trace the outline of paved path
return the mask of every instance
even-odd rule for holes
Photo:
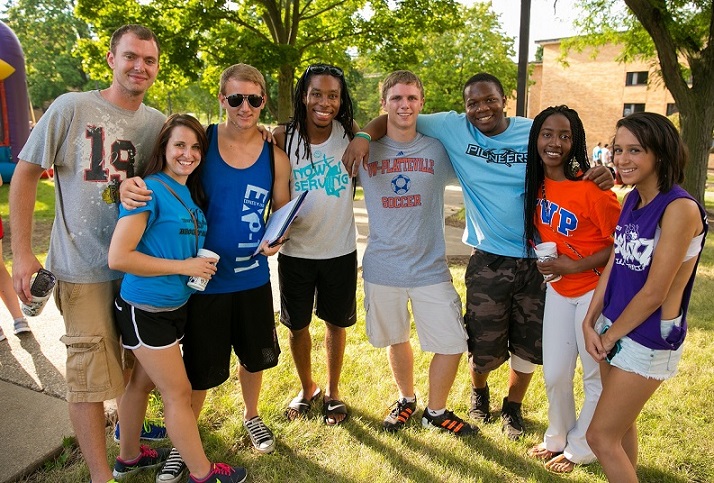
[[[72,435],[65,400],[65,347],[59,340],[64,332],[63,321],[51,297],[42,314],[29,320],[34,332],[23,334],[19,337],[12,334],[11,318],[4,305],[0,303],[0,322],[7,337],[6,341],[0,342],[0,483],[9,483],[35,470],[48,459],[61,451],[63,438]],[[360,265],[368,237],[367,213],[363,201],[356,201],[354,207],[358,233],[358,258]],[[471,249],[461,242],[462,229],[446,226],[447,256],[460,256],[469,255]],[[447,187],[444,212],[447,217],[459,210],[463,204],[461,189],[457,187]],[[279,300],[277,274],[277,257],[271,257],[270,262],[274,307],[279,311]],[[30,438],[25,437],[28,431],[43,436]]]

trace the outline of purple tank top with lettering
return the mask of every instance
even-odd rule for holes
[[[608,319],[615,321],[635,295],[641,290],[647,280],[655,248],[655,232],[667,205],[676,199],[685,198],[694,199],[678,185],[674,185],[668,193],[661,192],[646,206],[636,209],[641,197],[635,187],[628,196],[621,213],[615,233],[615,259],[605,292],[603,313]],[[666,340],[661,337],[661,307],[657,309],[628,334],[630,338],[648,348],[662,350],[676,350],[683,344],[687,329],[686,316],[696,271],[696,266],[683,293],[681,310],[682,314],[682,326],[674,327]],[[703,221],[705,234],[707,229],[706,213],[698,204]],[[703,236],[702,247],[706,240]]]

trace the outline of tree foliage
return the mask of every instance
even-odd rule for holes
[[[59,95],[68,91],[84,89],[90,80],[82,64],[82,59],[74,50],[79,39],[87,39],[90,34],[87,24],[73,15],[74,6],[72,0],[16,0],[8,3],[4,15],[3,21],[12,28],[20,41],[25,55],[27,78],[30,96],[34,107],[43,107]]]
[[[645,59],[658,59],[658,73],[675,100],[679,113],[682,136],[689,149],[690,161],[686,169],[684,188],[699,200],[703,201],[707,175],[708,155],[714,129],[714,37],[713,1],[709,0],[584,0],[579,4],[585,14],[576,24],[587,34],[569,46],[600,45],[611,42],[623,44],[623,51],[619,60],[624,61],[636,58]]]
[[[479,72],[487,72],[499,78],[503,84],[507,97],[515,90],[517,82],[517,64],[511,59],[515,54],[513,47],[514,40],[503,32],[497,16],[491,9],[490,3],[476,3],[471,8],[461,7],[459,15],[463,23],[442,34],[429,34],[419,62],[411,66],[424,82],[427,100],[424,112],[432,112],[450,110],[463,111],[463,86],[470,77]]]
[[[489,72],[502,80],[507,96],[515,89],[517,81],[517,66],[513,60],[513,40],[503,32],[497,15],[491,8],[491,3],[477,3],[469,8],[462,5],[458,7],[456,19],[450,14],[448,27],[444,32],[417,30],[402,30],[400,42],[415,46],[410,57],[391,52],[387,53],[384,44],[372,48],[366,44],[360,52],[357,61],[358,70],[364,74],[353,90],[357,101],[355,111],[360,124],[374,117],[379,113],[380,105],[379,84],[388,72],[398,69],[410,69],[419,76],[424,84],[426,101],[424,112],[432,112],[454,110],[463,111],[463,87],[468,78],[479,72]]]
[[[201,77],[202,85],[213,84],[213,93],[217,92],[217,72],[234,63],[243,62],[253,65],[265,74],[272,91],[268,107],[277,120],[284,121],[291,115],[293,87],[296,74],[310,63],[318,61],[349,65],[348,48],[363,43],[380,46],[380,53],[411,56],[420,43],[405,42],[402,38],[403,31],[442,30],[450,24],[444,14],[457,11],[455,0],[401,0],[397,1],[377,0],[156,0],[149,1],[78,0],[77,13],[94,27],[99,43],[106,50],[107,37],[116,27],[128,22],[142,23],[153,29],[160,38],[164,52],[159,81],[173,85],[194,81]],[[85,45],[84,51],[90,53],[90,46]],[[96,57],[86,56],[89,63]]]

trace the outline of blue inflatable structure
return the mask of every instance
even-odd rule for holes
[[[30,106],[27,88],[24,55],[18,39],[12,30],[4,23],[0,21],[0,174],[4,182],[10,181],[18,160],[17,156],[29,136]]]

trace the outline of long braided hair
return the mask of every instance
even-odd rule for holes
[[[535,117],[530,131],[528,146],[525,185],[524,212],[524,239],[526,250],[526,257],[532,250],[531,241],[535,240],[536,231],[535,215],[545,176],[542,161],[538,152],[537,141],[543,124],[548,117],[555,114],[561,114],[569,120],[572,137],[572,144],[569,158],[563,166],[565,177],[569,180],[579,180],[590,167],[586,143],[585,130],[577,112],[565,105],[547,107]]]
[[[295,150],[295,157],[299,160],[300,141],[302,141],[303,149],[303,158],[312,160],[310,142],[307,130],[307,109],[303,99],[307,92],[312,77],[318,75],[329,75],[338,79],[341,85],[340,94],[340,108],[335,118],[342,126],[346,135],[351,141],[354,120],[353,105],[342,69],[328,64],[311,64],[297,81],[294,95],[293,116],[286,126],[286,151],[289,155],[291,151],[295,132],[299,135]]]

